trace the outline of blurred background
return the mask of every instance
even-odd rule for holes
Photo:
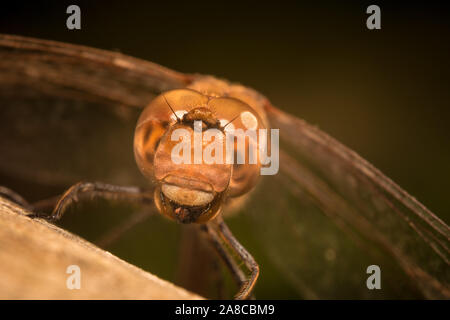
[[[17,1],[0,12],[0,32],[60,41],[117,51],[157,63],[181,72],[209,74],[253,87],[268,97],[274,105],[315,125],[357,152],[415,197],[449,225],[450,219],[450,147],[449,111],[450,105],[450,28],[449,9],[441,3],[397,1],[393,4],[357,1],[275,2],[205,2],[125,1],[46,1],[27,3]],[[176,226],[164,221],[150,231],[153,220],[142,224],[109,249],[121,257],[167,279],[172,279],[177,271],[177,242],[181,236]],[[231,220],[230,227],[236,235],[260,261],[264,271],[255,293],[258,298],[303,298],[264,255],[264,249],[256,245],[257,241],[244,231],[251,226],[249,222]],[[99,233],[118,223],[123,208],[101,203],[85,205],[86,209],[97,213],[99,206],[107,206],[109,225],[102,225],[105,215],[77,215],[68,217],[62,222],[69,229],[89,239],[97,239]],[[71,31],[66,29],[66,7],[75,3],[81,7],[81,30]],[[367,30],[366,25],[366,9],[372,3],[381,7],[381,30]]]

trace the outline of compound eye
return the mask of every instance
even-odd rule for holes
[[[177,118],[182,119],[184,115],[190,110],[199,106],[207,104],[208,98],[201,94],[193,90],[187,89],[179,89],[169,91],[157,97],[145,108],[140,116],[135,130],[134,143],[134,153],[137,164],[141,172],[149,179],[153,179],[153,169],[154,156],[160,140],[170,125],[176,123]]]
[[[258,113],[247,104],[240,100],[233,98],[222,98],[217,98],[211,99],[208,104],[215,112],[220,121],[221,125],[224,129],[225,133],[233,134],[235,138],[234,151],[235,155],[234,159],[236,160],[233,167],[233,172],[229,188],[229,196],[239,196],[251,190],[256,184],[260,173],[261,163],[258,155],[259,145],[259,129],[266,129],[263,121],[258,115]],[[251,163],[249,156],[250,150],[256,150],[256,163]],[[236,163],[238,158],[246,159],[240,163]],[[245,141],[244,145],[238,141]]]
[[[136,129],[134,139],[134,148],[135,158],[139,168],[144,175],[149,178],[152,176],[153,168],[154,156],[159,143],[162,137],[166,130],[167,122],[166,123],[159,121],[147,121]]]
[[[170,117],[172,121],[175,121],[182,120],[184,115],[189,112],[186,110],[178,110],[174,112],[176,113],[174,115],[173,113]]]
[[[225,133],[233,133],[235,129],[234,124],[230,121],[232,120],[221,119],[220,121],[220,125],[223,129]]]
[[[255,115],[251,112],[247,111],[244,111],[240,114],[240,118],[241,122],[246,129],[251,130],[256,130],[258,127],[258,120]]]

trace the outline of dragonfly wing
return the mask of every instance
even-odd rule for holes
[[[450,269],[449,264],[450,256],[449,247],[450,231],[448,226],[420,203],[360,156],[320,130],[269,105],[267,111],[272,128],[280,128],[280,171],[277,176],[264,179],[276,179],[278,184],[266,183],[262,189],[264,197],[255,197],[259,201],[264,198],[265,219],[261,219],[261,212],[255,221],[265,224],[265,244],[273,249],[270,253],[299,290],[302,296],[310,298],[327,297],[372,297],[366,285],[366,267],[371,264],[381,265],[385,288],[391,286],[390,297],[408,297],[449,298]],[[291,198],[279,197],[284,192],[291,193]],[[400,274],[406,275],[404,280]]]
[[[132,147],[134,128],[140,110],[156,95],[163,91],[186,86],[190,81],[190,77],[164,68],[158,65],[117,53],[80,46],[16,36],[0,35],[0,133],[0,174],[43,185],[56,186],[66,186],[83,179],[98,180],[121,184],[137,184],[141,178],[134,161]]]

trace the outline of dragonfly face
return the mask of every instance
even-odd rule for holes
[[[149,179],[156,182],[155,199],[156,206],[163,215],[182,223],[204,223],[215,217],[221,210],[227,197],[237,197],[243,195],[253,188],[257,181],[261,164],[258,157],[256,162],[250,163],[248,154],[244,155],[246,162],[233,165],[237,153],[249,150],[252,146],[257,148],[258,141],[250,137],[243,137],[245,149],[239,149],[238,139],[229,140],[228,134],[235,133],[237,129],[256,130],[265,127],[257,112],[244,102],[235,98],[227,97],[213,96],[189,89],[177,89],[165,93],[155,98],[143,111],[138,121],[135,133],[134,144],[135,159],[142,173]],[[185,161],[174,160],[181,142],[186,143],[188,147],[182,150]],[[205,156],[213,149],[214,161],[208,161]],[[198,141],[195,125],[203,134]],[[227,149],[228,140],[233,148]],[[226,161],[227,152],[231,157]],[[200,151],[200,159],[196,158]]]

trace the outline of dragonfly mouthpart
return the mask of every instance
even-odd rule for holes
[[[184,187],[166,183],[162,183],[155,191],[155,203],[160,213],[168,217],[181,223],[204,223],[215,217],[220,211],[222,200],[222,194],[221,194]]]
[[[184,224],[198,222],[199,218],[200,220],[201,215],[208,211],[210,205],[209,203],[203,206],[185,206],[178,204],[175,202],[169,200],[171,206],[172,204],[173,208],[173,212],[175,216],[175,220],[179,222]]]
[[[203,206],[211,202],[214,198],[213,193],[181,187],[174,185],[166,184],[161,185],[161,191],[165,196],[179,204],[187,206]]]

